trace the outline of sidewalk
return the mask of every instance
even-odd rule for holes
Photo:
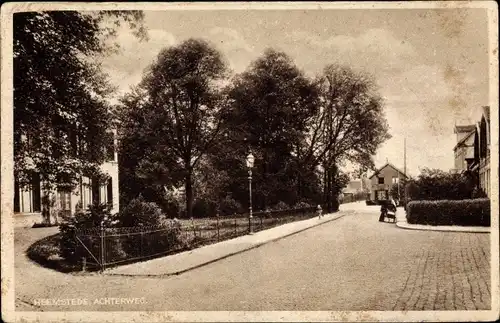
[[[458,226],[437,226],[427,225],[411,224],[407,223],[406,217],[406,213],[401,206],[396,213],[396,226],[404,229],[415,230],[439,231],[446,232],[458,232],[481,233],[490,233],[490,227],[480,227]]]
[[[260,246],[265,244],[300,232],[308,229],[340,218],[354,211],[349,210],[325,215],[320,219],[317,217],[301,221],[293,222],[269,229],[254,233],[253,235],[247,235],[205,246],[192,250],[164,257],[109,269],[104,271],[104,274],[111,275],[138,276],[163,276],[176,275],[211,263],[225,258]]]

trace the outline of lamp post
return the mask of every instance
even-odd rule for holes
[[[246,158],[246,165],[248,169],[249,191],[249,215],[248,219],[249,223],[249,234],[253,234],[252,223],[252,216],[253,218],[252,209],[252,170],[254,163],[254,157],[252,153],[250,152]]]

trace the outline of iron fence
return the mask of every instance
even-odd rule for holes
[[[75,230],[76,254],[81,255],[84,270],[93,268],[103,270],[108,267],[174,253],[225,240],[248,234],[252,231],[256,232],[283,224],[313,217],[317,215],[316,207],[305,208],[274,211],[255,212],[251,219],[248,214],[226,216],[218,216],[209,218],[173,221],[166,225],[151,227],[144,226],[111,228],[99,227]]]

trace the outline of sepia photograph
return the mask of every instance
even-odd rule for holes
[[[498,142],[498,8],[496,2],[409,2],[138,3],[6,3],[1,8],[2,79],[1,128],[2,315],[5,322],[96,322],[235,321],[494,321],[499,319]]]

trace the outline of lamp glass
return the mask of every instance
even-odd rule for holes
[[[247,166],[248,168],[252,168],[254,164],[254,157],[252,153],[248,153],[250,154],[248,155],[246,160]]]

